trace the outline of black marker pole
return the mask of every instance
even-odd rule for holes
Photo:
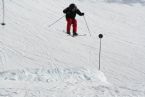
[[[103,38],[103,34],[99,34],[98,36],[100,39],[100,43],[99,56],[99,71],[101,68],[101,39]]]
[[[4,0],[2,0],[3,12],[3,22],[1,24],[2,26],[6,25],[5,22],[5,4]]]

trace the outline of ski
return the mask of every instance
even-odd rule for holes
[[[79,34],[75,36],[74,35],[70,35],[73,37],[84,36],[88,35],[86,34]]]
[[[75,36],[70,34],[67,34],[64,30],[62,31],[68,35],[67,36],[77,37],[80,36],[87,36],[87,34],[79,34]]]
[[[86,36],[88,34],[80,34],[73,36],[75,35],[67,34],[67,36],[76,37],[82,36]]]

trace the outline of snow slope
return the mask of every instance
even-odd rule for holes
[[[0,97],[71,97],[145,97],[145,48],[145,27],[144,29],[145,21],[145,8],[143,0],[125,0],[101,0],[64,0],[60,1],[54,0],[5,0],[5,18],[6,26],[0,26]],[[83,12],[85,12],[85,17],[91,31],[91,38],[85,24],[84,17],[76,17],[78,21],[78,33],[83,34],[87,34],[87,36],[81,36],[74,38],[64,34],[66,23],[65,18],[62,19],[57,23],[49,28],[49,25],[64,15],[61,11],[72,2],[76,3],[79,9]],[[101,32],[104,36],[102,42],[101,71],[98,71],[99,40],[97,35]],[[2,14],[0,14],[0,21],[2,21]],[[2,12],[2,6],[0,6],[0,12]],[[2,5],[1,1],[0,5]]]

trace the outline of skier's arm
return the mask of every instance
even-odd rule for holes
[[[63,10],[63,14],[64,12],[65,14],[68,12],[68,8],[67,8]]]
[[[84,16],[84,12],[83,14],[78,8],[77,11],[76,11],[78,15],[83,16]]]

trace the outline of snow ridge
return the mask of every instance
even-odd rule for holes
[[[13,80],[20,81],[18,80],[23,81],[31,81],[50,82],[60,80],[68,81],[67,80],[73,79],[77,81],[93,81],[97,80],[94,78],[97,77],[95,74],[91,74],[91,72],[85,69],[81,68],[80,69],[78,68],[74,69],[76,68],[66,68],[62,69],[58,68],[48,69],[41,68],[43,69],[32,69],[28,68],[30,69],[19,70],[15,70],[0,72],[0,79],[3,80]],[[100,74],[99,78],[101,79],[102,74],[101,76]],[[105,79],[105,76],[104,77]]]

